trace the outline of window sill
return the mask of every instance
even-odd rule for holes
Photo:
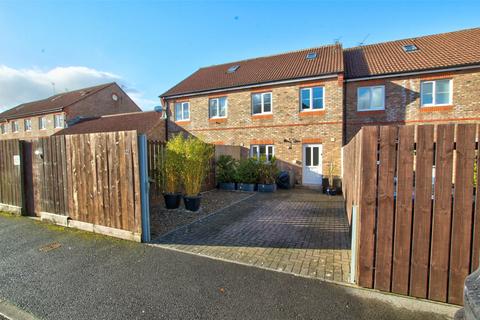
[[[173,122],[176,124],[183,125],[189,124],[192,122],[189,120],[182,120],[178,121]]]
[[[362,111],[358,111],[357,109],[357,115],[361,116],[365,116],[380,115],[385,114],[385,109],[381,109],[383,110],[376,110]]]
[[[321,116],[325,115],[326,111],[324,110],[316,110],[314,111],[300,111],[299,114],[300,117],[317,116]]]
[[[209,118],[209,123],[225,123],[227,122],[227,118]]]
[[[444,105],[442,106],[424,106],[420,107],[420,112],[431,112],[448,111],[452,111],[454,106],[452,105]]]
[[[253,120],[262,119],[273,119],[273,114],[256,114],[258,115],[253,115],[251,116]]]

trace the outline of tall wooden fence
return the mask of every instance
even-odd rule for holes
[[[480,193],[478,189],[479,173],[477,169],[480,164],[477,137],[478,126],[474,124],[440,125],[364,127],[344,149],[344,191],[347,211],[355,206],[358,210],[356,225],[356,281],[360,286],[456,304],[462,304],[463,286],[466,276],[478,267],[480,246]]]
[[[0,207],[9,207],[9,209],[20,213],[24,203],[23,194],[23,183],[21,162],[22,156],[22,151],[21,142],[18,140],[0,140]]]

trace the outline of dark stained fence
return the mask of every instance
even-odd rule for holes
[[[23,193],[23,188],[22,165],[23,159],[21,142],[18,140],[0,140],[0,204],[7,205],[2,208],[5,210],[9,210],[8,206],[17,207],[15,212],[20,213],[21,208],[24,206]]]
[[[456,304],[462,304],[464,282],[467,275],[478,267],[480,244],[480,208],[478,186],[478,174],[479,154],[477,138],[478,124],[438,125],[364,127],[344,149],[344,194],[349,217],[353,206],[358,207],[356,236],[356,281],[360,286]]]

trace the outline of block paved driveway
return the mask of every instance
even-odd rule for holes
[[[341,282],[348,282],[350,269],[350,240],[348,223],[345,214],[342,196],[329,197],[315,190],[297,188],[292,190],[280,190],[274,194],[258,193],[249,198],[205,218],[176,230],[153,241],[158,246],[258,267],[326,280]]]

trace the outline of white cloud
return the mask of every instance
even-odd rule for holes
[[[19,104],[49,97],[53,94],[55,87],[55,93],[59,93],[96,85],[114,81],[120,84],[122,87],[139,106],[145,109],[150,109],[158,102],[144,98],[142,92],[131,88],[125,84],[123,78],[115,74],[81,66],[57,67],[48,71],[37,69],[16,69],[8,67],[4,65],[0,65],[0,112]],[[54,82],[54,89],[52,84]]]

